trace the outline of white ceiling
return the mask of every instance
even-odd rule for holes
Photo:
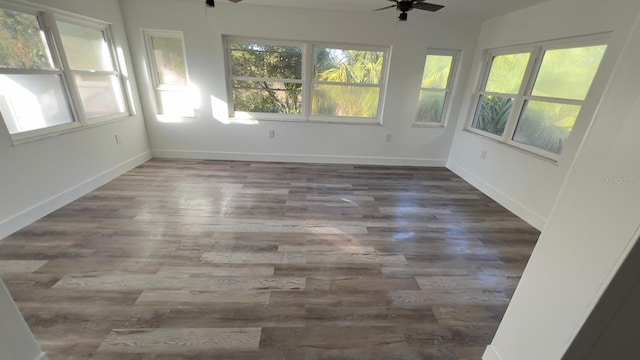
[[[486,19],[508,13],[519,9],[528,7],[548,0],[426,0],[429,2],[445,5],[445,8],[434,14],[438,16]],[[389,0],[244,0],[235,6],[246,5],[260,5],[332,10],[353,11],[369,11],[386,6],[393,5]],[[226,0],[217,0],[217,2],[222,2]]]

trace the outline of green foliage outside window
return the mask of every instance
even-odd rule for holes
[[[0,67],[6,68],[27,69],[51,69],[52,67],[46,45],[43,40],[38,18],[34,15],[2,9],[0,9]]]

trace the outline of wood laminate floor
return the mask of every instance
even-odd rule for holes
[[[152,160],[0,242],[0,274],[40,344],[52,359],[441,359],[478,360],[491,340],[540,233],[444,168],[432,168]]]

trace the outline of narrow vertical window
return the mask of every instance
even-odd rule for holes
[[[150,69],[156,92],[156,100],[158,108],[158,114],[186,117],[191,117],[195,116],[194,110],[196,106],[194,97],[189,90],[189,81],[183,36],[181,31],[165,31],[145,30],[145,39],[150,61]]]
[[[416,119],[416,125],[438,125],[444,123],[445,111],[450,96],[450,92],[457,56],[457,51],[429,51],[426,59],[423,73],[419,98],[418,111]]]

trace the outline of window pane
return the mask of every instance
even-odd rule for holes
[[[513,98],[490,96],[481,96],[477,112],[474,120],[473,127],[480,130],[500,136],[503,134],[508,120],[510,116],[514,100]]]
[[[560,154],[580,112],[581,106],[534,101],[529,101],[526,105],[517,127],[513,140],[518,142],[536,147],[553,153]]]
[[[114,69],[109,49],[102,31],[97,29],[78,25],[64,22],[57,22],[66,55],[72,70],[92,70],[113,71]]]
[[[292,83],[270,82],[233,81],[233,102],[235,111],[272,113],[291,114],[300,114],[302,109],[302,84]]]
[[[442,114],[446,96],[446,92],[442,91],[433,91],[423,90],[420,92],[419,107],[417,121],[420,122],[439,123],[441,122]]]
[[[314,48],[314,79],[321,81],[343,83],[368,84],[380,84],[381,80],[384,61],[384,53],[380,51],[349,50],[325,48]]]
[[[543,60],[532,94],[535,96],[539,96],[579,100],[585,100],[586,97],[600,64],[606,49],[606,45],[598,46],[553,50],[546,51]]]
[[[125,109],[123,96],[119,82],[118,77],[113,75],[96,75],[76,74],[75,77],[76,84],[80,94],[86,117],[90,119],[115,114],[124,113]]]
[[[530,57],[530,53],[521,53],[519,54],[513,54],[496,56],[493,60],[489,76],[485,90],[489,92],[508,94],[516,94],[519,92],[526,70]]]
[[[5,68],[30,69],[53,69],[54,67],[48,47],[37,17],[33,15],[4,9],[0,9],[0,67]]]
[[[448,82],[453,60],[453,56],[433,55],[427,55],[426,61],[422,79],[422,88],[433,88],[446,89],[448,86]]]
[[[230,48],[232,75],[234,76],[263,78],[268,79],[302,79],[302,48],[294,46],[279,46],[260,44],[239,44],[231,43]]]
[[[180,38],[166,37],[158,37],[152,36],[151,43],[153,49],[153,53],[156,65],[158,78],[160,85],[187,85],[187,74],[182,41]]]
[[[69,123],[74,121],[69,105],[61,77],[57,75],[0,75],[0,111],[11,134],[34,130]]]
[[[313,115],[323,115],[343,117],[358,117],[375,118],[377,117],[380,94],[380,89],[376,87],[363,87],[336,85],[315,85],[313,92]]]

